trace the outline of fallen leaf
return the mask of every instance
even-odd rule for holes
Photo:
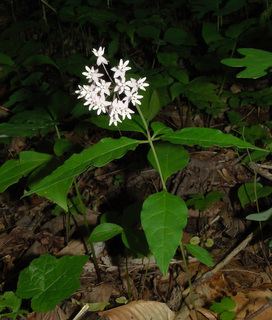
[[[137,301],[134,301],[126,305],[121,306],[110,310],[104,311],[98,314],[105,319],[112,320],[127,320],[131,319],[136,320],[148,320],[152,319],[161,320],[174,320],[175,314],[173,311],[171,311],[167,305],[163,303],[152,301],[146,301],[141,300]]]

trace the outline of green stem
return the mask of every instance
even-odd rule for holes
[[[159,173],[162,185],[164,191],[167,191],[166,185],[164,181],[161,168],[157,155],[153,142],[148,126],[147,122],[144,117],[139,106],[136,105],[137,110],[140,116],[145,128],[147,135],[148,142],[151,148],[157,167],[157,169]]]
[[[55,123],[54,127],[55,125],[55,128],[58,139],[61,139],[61,136],[57,125]]]

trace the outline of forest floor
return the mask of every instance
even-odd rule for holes
[[[176,312],[188,308],[183,319],[217,319],[215,313],[208,309],[212,303],[226,297],[230,297],[236,302],[235,319],[258,320],[272,320],[272,286],[271,253],[268,248],[269,224],[256,229],[245,217],[244,211],[237,196],[237,186],[254,179],[254,171],[243,165],[239,156],[234,150],[211,148],[202,151],[190,148],[190,162],[186,169],[172,176],[167,183],[171,193],[190,199],[193,195],[213,194],[218,195],[209,202],[200,198],[189,206],[189,220],[183,236],[183,242],[188,243],[192,237],[209,250],[216,263],[214,269],[209,269],[190,256],[188,261],[189,277],[179,252],[172,261],[167,275],[163,276],[157,267],[153,257],[144,258],[132,256],[125,251],[118,239],[104,243],[95,243],[95,248],[99,270],[95,269],[92,259],[85,265],[81,280],[81,288],[71,298],[60,305],[52,312],[42,314],[30,313],[27,319],[73,319],[82,307],[88,304],[89,310],[81,319],[98,319],[97,312],[107,305],[108,309],[133,301],[140,300],[154,301],[166,303],[170,309]],[[15,288],[19,272],[35,257],[48,253],[60,257],[66,255],[79,255],[89,253],[87,241],[88,233],[82,215],[75,213],[71,216],[58,215],[49,201],[37,196],[33,196],[21,199],[16,187],[11,187],[9,191],[0,195],[0,252],[1,256],[0,269],[1,289],[10,290]],[[78,185],[87,209],[86,218],[90,227],[94,227],[103,212],[109,210],[130,212],[151,193],[160,189],[159,177],[155,171],[149,167],[131,165],[133,157],[129,153],[125,161],[116,161],[104,167],[83,173],[78,179]],[[23,138],[14,138],[7,151],[15,154],[25,149],[29,142]],[[164,110],[160,117],[167,121],[178,121],[178,112],[171,107]],[[71,133],[69,139],[84,141],[84,145],[91,145],[98,136],[90,136],[79,137]],[[138,163],[143,164],[142,156],[138,154]],[[190,282],[192,283],[190,296],[188,296]]]

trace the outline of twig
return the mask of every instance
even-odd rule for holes
[[[205,273],[198,278],[192,285],[192,289],[196,289],[195,288],[200,286],[213,276],[222,269],[239,253],[246,248],[247,245],[249,244],[253,237],[253,233],[250,233],[244,240],[221,261],[211,270]],[[185,297],[184,303],[182,307],[177,313],[175,320],[182,320],[187,319],[190,313],[190,308],[187,306],[190,305],[190,301],[188,299],[188,295],[190,291],[188,287],[183,293],[183,294],[186,298]],[[204,299],[198,294],[191,294],[194,298],[194,303],[195,307],[202,307],[205,303]]]
[[[270,300],[269,299],[268,303],[267,303],[254,312],[249,315],[244,319],[247,320],[257,319],[256,316],[258,316],[262,313],[267,309],[272,307],[272,301]]]

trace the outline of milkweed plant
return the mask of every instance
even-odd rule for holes
[[[127,77],[127,71],[131,70],[128,60],[120,59],[119,65],[109,68],[109,62],[105,56],[105,48],[100,47],[91,51],[96,57],[96,66],[86,66],[83,74],[87,80],[87,84],[79,85],[76,93],[79,99],[84,99],[84,104],[91,110],[95,110],[98,116],[105,114],[109,115],[109,125],[117,126],[122,123],[125,119],[134,123],[133,130],[129,127],[128,131],[140,131],[146,138],[142,140],[133,139],[123,136],[118,139],[106,138],[91,147],[92,166],[101,166],[115,159],[122,157],[130,150],[135,150],[138,145],[148,143],[150,147],[147,157],[150,163],[160,176],[162,190],[147,197],[143,204],[141,212],[141,223],[151,252],[155,257],[158,265],[162,272],[166,274],[170,262],[179,246],[184,260],[186,256],[186,251],[197,258],[203,263],[209,266],[213,265],[213,259],[205,249],[197,245],[185,244],[185,251],[182,242],[182,233],[187,224],[188,210],[184,200],[179,196],[170,193],[167,189],[167,181],[169,177],[178,171],[184,169],[189,161],[189,155],[182,145],[198,145],[204,147],[209,147],[215,145],[221,147],[256,148],[250,144],[238,138],[215,129],[205,128],[186,128],[175,131],[160,122],[151,122],[141,109],[141,101],[149,85],[145,77],[137,79]],[[102,223],[95,228],[90,237],[90,241],[94,242],[108,239],[113,236],[124,231],[121,226],[108,223]],[[137,127],[133,118],[136,112],[141,120],[141,126],[137,121]]]
[[[120,59],[117,66],[109,67],[109,62],[105,55],[105,48],[101,47],[92,51],[96,58],[96,66],[86,66],[83,75],[86,79],[85,84],[79,85],[76,91],[77,98],[83,99],[85,107],[97,113],[96,117],[91,117],[91,121],[101,127],[116,131],[137,132],[139,138],[127,137],[124,132],[120,138],[107,137],[77,153],[73,153],[61,164],[45,175],[29,179],[24,196],[35,194],[46,198],[56,204],[66,212],[70,210],[72,206],[68,196],[73,184],[79,197],[76,179],[83,172],[92,168],[104,166],[114,160],[122,158],[129,151],[134,151],[139,145],[146,144],[150,147],[146,155],[150,164],[158,173],[161,183],[161,190],[148,196],[143,203],[141,211],[141,225],[151,253],[155,256],[157,264],[162,272],[166,274],[170,262],[179,246],[185,262],[186,253],[194,256],[199,260],[209,266],[213,263],[209,253],[202,247],[195,245],[182,243],[182,233],[187,223],[188,211],[185,201],[180,197],[168,191],[167,186],[171,176],[186,167],[189,161],[189,154],[183,146],[218,147],[234,147],[244,149],[261,150],[251,144],[230,134],[226,134],[217,129],[205,128],[183,128],[176,131],[162,123],[153,120],[161,105],[153,107],[156,103],[160,104],[158,90],[152,87],[152,79],[129,77],[130,68],[128,60]],[[56,156],[29,150],[20,152],[18,160],[12,159],[5,162],[0,168],[0,192],[4,192],[8,187],[17,182],[21,178],[48,164]],[[132,232],[119,225],[110,223],[101,223],[92,232],[89,239],[91,248],[94,242],[105,241],[118,234],[122,234],[125,246],[131,247],[129,241],[126,237],[127,232]],[[54,147],[63,141],[58,139]],[[59,138],[60,133],[56,130]]]

